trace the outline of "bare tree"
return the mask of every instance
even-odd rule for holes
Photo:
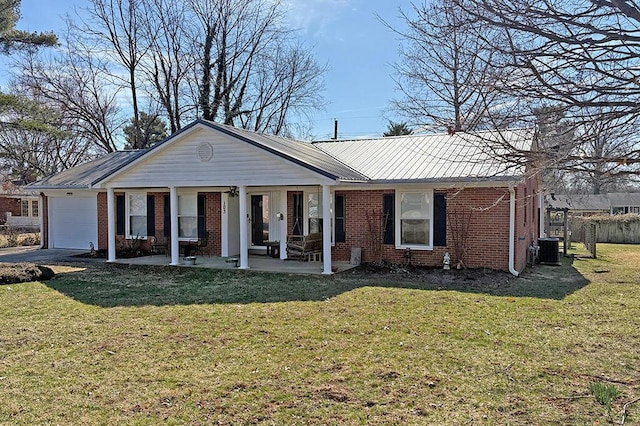
[[[0,134],[0,167],[13,177],[23,182],[31,182],[39,178],[55,173],[83,162],[91,157],[91,143],[81,137],[72,135],[69,122],[62,112],[49,107],[45,99],[30,96],[28,89],[14,82],[13,86],[20,95],[3,95],[2,104],[2,116],[11,119],[2,123]]]
[[[309,52],[296,43],[292,32],[283,25],[284,6],[281,0],[243,0],[201,1],[189,0],[200,27],[199,37],[197,41],[199,64],[197,68],[199,87],[198,103],[201,115],[205,119],[276,134],[286,131],[287,120],[291,115],[318,108],[321,103],[319,92],[322,88],[321,78],[325,69],[315,62]]]
[[[195,29],[191,23],[191,18],[183,2],[171,0],[143,0],[145,12],[142,21],[145,33],[145,38],[150,41],[148,55],[142,62],[142,68],[150,86],[147,91],[150,97],[160,104],[166,115],[171,133],[181,129],[184,115],[190,113],[194,116],[197,106],[191,95],[189,80],[194,71],[195,59],[193,37],[189,35],[194,33]]]
[[[452,0],[469,16],[495,29],[498,36],[481,38],[499,54],[490,64],[511,76],[500,89],[518,97],[521,103],[534,108],[550,104],[559,105],[577,129],[583,128],[586,133],[590,123],[606,126],[634,128],[640,117],[640,37],[638,33],[640,10],[636,2],[611,0]],[[640,150],[637,143],[638,133],[629,134],[623,152],[617,149],[607,152],[588,149],[589,139],[583,131],[580,138],[575,139],[572,151],[554,166],[561,168],[579,170],[602,167],[610,174],[624,175],[640,174]],[[547,160],[551,160],[552,154],[540,153]]]
[[[489,38],[487,26],[476,19],[472,19],[451,0],[436,0],[418,5],[413,4],[410,12],[400,10],[401,17],[407,25],[407,30],[398,30],[391,27],[402,39],[398,61],[394,66],[396,73],[395,82],[403,98],[394,101],[393,106],[414,124],[450,128],[454,131],[478,129],[488,124],[488,109],[500,102],[501,93],[495,88],[502,83],[502,77],[491,64],[496,52],[478,34],[483,32],[485,38]]]
[[[124,78],[113,72],[114,76],[122,78],[130,91],[133,111],[133,126],[139,130],[139,120],[138,93],[139,87],[138,74],[141,63],[150,48],[149,41],[145,38],[140,14],[145,12],[142,0],[91,0],[92,7],[85,10],[89,17],[87,22],[83,22],[82,31],[86,37],[91,39],[90,43],[98,42],[93,48],[106,54],[113,62],[122,66],[126,72]],[[135,141],[133,148],[140,148],[138,141]]]
[[[71,31],[62,50],[56,54],[29,55],[19,60],[20,72],[20,82],[36,97],[43,100],[51,108],[62,113],[69,122],[70,130],[74,135],[82,137],[92,142],[94,152],[112,152],[118,149],[114,133],[123,126],[124,121],[120,116],[118,101],[119,89],[105,78],[108,74],[106,70],[107,64],[91,52],[83,50],[82,46],[73,43],[78,38]]]
[[[322,104],[319,93],[323,90],[322,76],[327,68],[317,64],[309,51],[299,44],[292,44],[285,41],[256,59],[257,64],[255,77],[251,82],[251,89],[247,94],[245,114],[240,116],[240,122],[242,127],[265,133],[291,135],[292,129],[288,126],[293,114],[299,117],[319,109]]]

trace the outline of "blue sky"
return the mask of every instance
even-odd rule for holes
[[[333,135],[333,119],[339,119],[339,138],[378,136],[387,128],[388,119],[398,119],[388,110],[389,101],[396,96],[391,65],[397,56],[398,37],[377,20],[377,13],[393,25],[403,25],[398,18],[398,7],[410,10],[410,2],[406,0],[395,1],[375,0],[288,0],[292,26],[300,29],[300,33],[307,44],[313,48],[318,62],[329,64],[329,70],[326,75],[324,96],[327,103],[326,109],[316,114],[313,131],[316,138],[323,140]],[[22,0],[22,18],[18,25],[20,29],[33,31],[58,30],[64,26],[64,14],[74,14],[74,7],[84,7],[88,4],[87,0]]]

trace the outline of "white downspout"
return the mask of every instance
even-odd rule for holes
[[[116,262],[116,228],[115,199],[114,188],[110,187],[107,190],[107,221],[108,233],[107,231],[108,238],[107,247],[108,255],[107,262]]]
[[[515,219],[516,208],[515,190],[511,185],[509,188],[510,196],[509,223],[509,251],[508,268],[510,273],[515,276],[519,276],[519,272],[514,268],[515,249],[515,245],[514,241],[515,237]]]
[[[544,234],[544,222],[545,218],[544,213],[544,195],[542,190],[540,190],[539,193],[539,232],[538,237],[542,238]]]

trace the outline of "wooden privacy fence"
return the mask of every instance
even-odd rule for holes
[[[586,217],[578,216],[571,216],[569,223],[572,241],[577,241],[585,243],[594,238],[592,234],[596,233],[595,242],[607,243],[640,244],[640,215],[636,214],[627,214],[625,215],[598,215]],[[591,229],[592,225],[595,229],[595,231]]]

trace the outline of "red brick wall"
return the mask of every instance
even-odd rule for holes
[[[205,250],[205,254],[212,256],[221,256],[221,250],[222,227],[221,218],[221,193],[199,193],[199,195],[205,194],[206,198],[205,204],[206,208],[206,229],[209,233],[209,237],[206,249]]]
[[[6,220],[6,213],[9,212],[14,216],[21,216],[21,206],[20,199],[16,198],[0,197],[0,224],[4,224]]]
[[[100,192],[97,196],[97,212],[98,216],[97,220],[98,224],[98,247],[95,249],[107,249],[108,245],[108,230],[107,207],[107,192]]]
[[[205,254],[215,256],[219,256],[221,252],[221,193],[200,193],[206,195],[206,228],[209,233],[209,238],[207,246],[205,250]],[[98,193],[98,249],[107,249],[108,243],[107,202],[107,196],[106,192]],[[169,192],[149,192],[148,195],[154,195],[155,199],[155,234],[159,241],[165,240],[164,233],[164,197]],[[146,242],[142,244],[142,248],[150,248]],[[124,192],[116,192],[114,196],[124,195]]]
[[[468,188],[464,189],[437,189],[433,192],[446,192],[448,216],[455,214],[469,219],[466,235],[465,266],[471,268],[508,269],[509,231],[509,191],[505,188]],[[345,217],[346,239],[345,243],[337,243],[332,249],[332,259],[338,261],[349,261],[352,246],[363,248],[362,260],[366,262],[380,259],[395,263],[405,263],[405,249],[395,249],[395,244],[380,244],[382,228],[380,223],[374,223],[381,217],[384,193],[394,193],[394,190],[365,190],[361,191],[335,191],[345,196]],[[449,252],[453,259],[457,259],[451,220],[447,217],[447,247],[436,247],[432,250],[411,250],[412,263],[416,265],[433,266],[441,266],[445,252]],[[288,232],[290,235],[293,225],[292,201],[294,192],[288,192]],[[526,253],[521,256],[526,260]],[[369,229],[376,229],[371,233]]]
[[[516,200],[515,253],[514,265],[516,270],[521,271],[526,267],[528,247],[537,242],[539,235],[539,183],[536,176],[528,178],[524,183],[517,186],[516,191]]]

